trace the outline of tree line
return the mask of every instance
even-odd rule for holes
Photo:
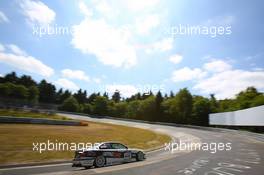
[[[252,86],[237,94],[235,98],[231,99],[217,100],[212,93],[209,98],[197,95],[192,95],[187,88],[180,89],[177,93],[171,91],[170,94],[162,94],[160,91],[154,94],[150,91],[149,93],[138,93],[127,98],[122,98],[120,93],[117,89],[110,97],[106,91],[104,94],[98,93],[87,94],[86,90],[79,89],[77,92],[73,93],[69,90],[57,89],[55,85],[42,79],[39,83],[33,80],[31,76],[25,75],[18,77],[14,71],[0,78],[0,97],[2,101],[7,100],[17,100],[25,104],[32,106],[39,104],[53,104],[57,105],[59,110],[73,112],[77,112],[94,115],[101,115],[125,118],[151,121],[170,122],[182,124],[188,124],[206,126],[208,125],[208,117],[209,113],[224,112],[238,110],[261,105],[264,105],[264,95]]]

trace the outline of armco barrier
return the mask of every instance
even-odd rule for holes
[[[250,137],[261,142],[264,142],[264,134],[255,133],[247,131],[237,130],[232,129],[220,128],[212,126],[209,127],[203,126],[188,125],[172,123],[162,122],[157,122],[147,121],[132,119],[121,118],[105,116],[97,116],[86,114],[69,112],[59,111],[56,112],[61,114],[65,113],[66,114],[80,115],[89,117],[94,118],[110,119],[115,120],[119,120],[133,122],[137,122],[149,124],[155,124],[167,126],[177,127],[181,127],[186,128],[203,130],[215,132],[219,132],[235,134],[241,135],[245,136]]]
[[[260,106],[231,112],[218,113],[210,114],[209,117],[209,121],[210,125],[217,125],[236,126],[264,126],[264,105]]]
[[[222,132],[220,131],[226,132],[224,131],[231,132],[242,132],[232,129],[221,128],[213,126],[203,126],[191,125],[181,124],[165,122],[157,122],[142,120],[135,119],[121,118],[117,117],[103,116],[92,115],[88,114],[72,112],[58,111],[54,111],[54,112],[62,114],[65,113],[65,114],[80,115],[90,117],[90,118],[107,119],[119,120],[133,122],[137,122],[151,124],[155,124],[168,126],[181,127],[195,129],[200,129],[210,131],[215,131]],[[263,141],[264,139],[264,138],[263,134],[260,134],[249,132],[250,133],[263,136]],[[245,132],[247,132],[246,130]]]
[[[0,119],[0,123],[12,123],[29,124],[39,124],[56,125],[61,125],[76,126],[80,126],[80,122],[78,121],[67,121],[57,120],[45,119],[33,118],[17,117],[1,116]]]
[[[150,124],[155,124],[169,126],[176,127],[180,127],[194,129],[204,130],[208,131],[217,132],[228,133],[241,135],[245,136],[250,137],[261,142],[264,142],[264,134],[255,133],[247,131],[238,130],[222,128],[210,127],[202,126],[188,125],[172,123],[162,122],[157,122],[145,121],[132,119],[118,118],[105,116],[104,118],[116,120],[120,120],[134,122],[138,122]]]

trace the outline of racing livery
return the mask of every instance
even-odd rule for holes
[[[98,167],[102,167],[106,165],[111,165],[123,163],[126,163],[134,161],[141,161],[145,159],[145,155],[141,150],[131,149],[120,143],[114,142],[105,142],[91,149],[85,150],[76,151],[72,166],[75,167],[82,167],[89,168],[93,166]]]

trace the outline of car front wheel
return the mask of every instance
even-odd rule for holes
[[[100,156],[96,157],[96,158],[94,162],[95,167],[99,167],[97,168],[102,167],[104,166],[106,161],[104,156]]]
[[[143,152],[139,151],[137,154],[137,161],[141,161],[144,160],[144,156]]]

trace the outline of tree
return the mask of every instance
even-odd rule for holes
[[[77,100],[79,103],[79,104],[83,104],[87,102],[87,93],[85,89],[82,93],[82,89],[79,89],[78,92],[73,95]]]
[[[255,87],[248,87],[245,91],[241,91],[236,97],[236,101],[238,109],[245,109],[251,107],[251,103],[253,103],[254,99],[258,97],[257,96],[261,95],[257,90]]]
[[[28,98],[29,102],[34,103],[32,104],[36,104],[38,101],[39,95],[39,91],[37,87],[35,86],[30,86],[28,89]]]
[[[82,112],[87,114],[91,114],[93,110],[93,106],[91,104],[87,103],[86,103],[82,105]]]
[[[140,100],[135,100],[128,102],[128,103],[126,115],[128,118],[139,119],[140,115],[139,117]]]
[[[174,95],[173,91],[170,91],[170,98],[174,97]]]
[[[177,106],[175,97],[173,98],[169,98],[164,100],[161,105],[163,110],[163,116],[164,120],[168,122],[172,122],[179,123],[178,114],[179,113],[178,110],[178,106]]]
[[[137,100],[141,100],[142,98],[142,96],[140,92],[138,92],[135,96],[135,97]]]
[[[260,106],[260,105],[264,105],[264,95],[262,94],[260,95],[259,95],[256,97],[254,99],[251,104],[251,107]]]
[[[128,102],[136,100],[141,100],[141,94],[138,92],[137,94],[133,95],[125,100]]]
[[[19,78],[17,83],[25,86],[26,87],[30,87],[38,85],[37,84],[31,77],[31,76],[24,75]]]
[[[222,100],[219,100],[218,105],[219,103],[219,108],[218,106],[217,110],[211,110],[213,109],[209,110],[214,113],[216,111],[221,112],[225,112],[237,110],[237,108],[236,101],[233,99],[226,99]]]
[[[11,83],[1,83],[0,86],[0,97],[5,98],[9,97],[11,93],[11,86],[13,86],[13,84]]]
[[[11,72],[11,73],[5,75],[2,80],[3,82],[1,83],[6,83],[7,82],[15,84],[19,82],[19,78],[17,76],[15,72]]]
[[[159,90],[155,98],[155,111],[156,111],[154,115],[154,121],[160,121],[160,119],[162,116],[162,111],[161,104],[163,100],[163,99],[162,95],[160,91]]]
[[[154,121],[154,118],[156,110],[156,104],[155,97],[153,96],[151,96],[147,98],[146,99],[141,101],[140,103],[139,110],[139,115],[141,118],[141,119],[149,121]]]
[[[104,92],[103,96],[107,98],[108,100],[109,98],[108,93],[106,92]]]
[[[59,97],[59,104],[63,103],[64,100],[68,98],[72,95],[70,91],[68,90],[66,90],[63,92],[62,93]]]
[[[97,93],[92,93],[88,98],[88,103],[93,103],[96,98],[98,95]]]
[[[192,109],[192,96],[188,90],[186,89],[188,88],[183,88],[185,89],[182,89],[177,93],[175,97],[176,105],[178,108],[178,113],[180,121],[180,123],[187,123],[188,119],[188,117],[190,117]]]
[[[60,104],[65,100],[61,101],[60,99],[63,93],[63,89],[61,87],[56,94],[56,103],[58,104]]]
[[[71,112],[78,112],[79,108],[79,104],[77,100],[72,96],[71,96],[66,99],[65,100],[61,106],[60,109],[63,110]]]
[[[10,97],[12,97],[16,99],[27,99],[28,95],[28,92],[26,87],[22,85],[15,85],[13,83],[11,87],[10,85],[11,91]]]
[[[210,103],[209,99],[205,98],[201,96],[195,96],[193,99],[192,117],[189,121],[190,124],[205,126],[209,125],[208,124],[209,115],[210,111]]]
[[[93,113],[97,115],[107,115],[108,110],[107,107],[107,101],[106,97],[100,96],[96,96],[96,97],[93,103],[94,108]]]
[[[112,100],[116,103],[120,102],[121,96],[119,91],[117,89],[112,96]]]
[[[111,103],[110,101],[108,104],[108,112],[111,116],[116,117],[126,117],[127,107],[128,106],[127,102]]]
[[[56,101],[56,88],[53,84],[49,83],[46,82],[46,80],[42,80],[39,84],[38,86],[39,92],[39,101],[45,103],[55,103]]]
[[[172,98],[169,98],[162,103],[165,115],[169,116],[168,121],[173,122],[180,123],[184,124],[189,122],[188,121],[191,115],[192,109],[192,96],[189,91],[186,88],[182,89]]]
[[[216,99],[214,94],[210,94],[210,106],[211,112],[215,113],[218,112],[219,106],[219,105]]]
[[[144,100],[151,96],[153,96],[152,92],[150,93],[151,92],[147,93],[143,93],[142,97],[141,95],[141,100]]]
[[[0,96],[4,98],[17,99],[27,100],[29,93],[28,95],[28,90],[25,86],[21,85],[17,85],[12,83],[1,83],[0,86]]]
[[[122,98],[119,91],[115,92],[110,101],[106,91],[101,97],[100,93],[92,93],[87,99],[87,94],[86,90],[79,89],[76,93],[73,94],[68,90],[59,89],[56,93],[56,87],[52,84],[43,79],[40,83],[36,83],[31,76],[25,75],[18,77],[15,72],[12,72],[0,78],[0,95],[3,105],[6,102],[11,104],[16,103],[21,106],[22,105],[35,104],[39,101],[45,103],[54,103],[61,104],[60,109],[73,112],[81,112],[89,114],[104,115],[108,115],[116,117],[121,117],[153,121],[160,121],[186,124],[201,125],[208,125],[208,114],[216,112],[225,112],[248,108],[257,106],[264,105],[264,94],[260,92],[254,87],[250,87],[238,93],[235,98],[217,100],[212,93],[209,99],[201,96],[192,95],[186,88],[182,89],[175,95],[171,90],[169,97],[166,93],[163,97],[160,91],[155,95],[151,92],[142,94],[138,93],[126,99]]]

